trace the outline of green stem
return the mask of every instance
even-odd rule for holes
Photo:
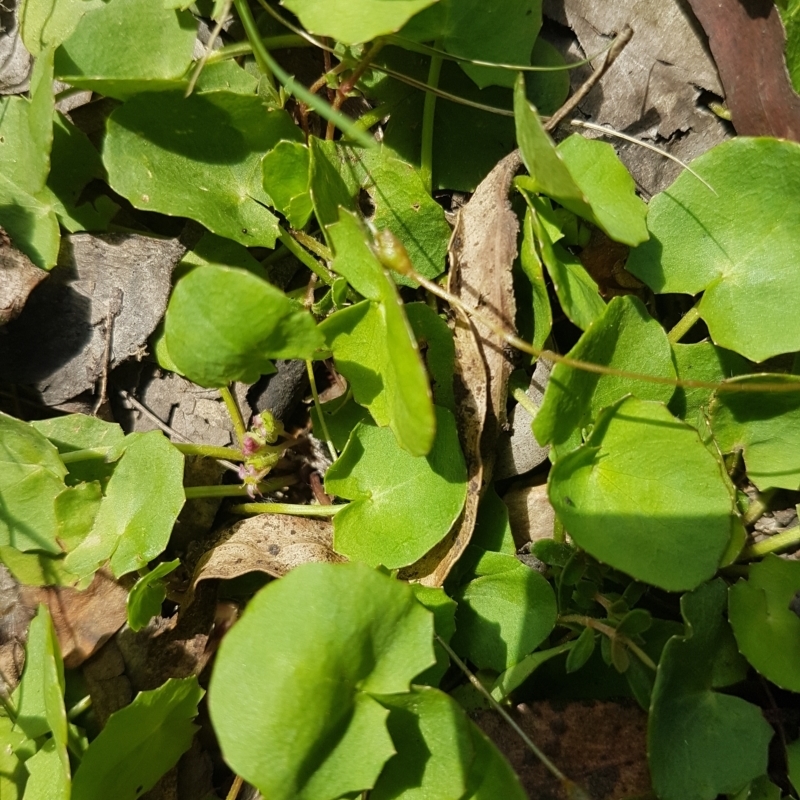
[[[285,230],[279,226],[278,240],[302,263],[306,266],[326,284],[329,285],[333,282],[334,277],[328,269],[320,263]]]
[[[16,723],[17,715],[17,710],[11,697],[6,693],[5,689],[0,689],[0,706],[2,706],[6,716],[14,723]]]
[[[209,485],[207,486],[193,486],[184,488],[185,495],[187,500],[192,499],[223,497],[239,497],[248,496],[248,487],[241,485]],[[263,495],[296,483],[298,479],[293,476],[282,476],[265,481],[261,481],[258,485],[258,489]]]
[[[432,194],[432,170],[434,122],[437,97],[433,92],[427,91],[425,95],[423,110],[420,173],[424,185],[428,194]],[[431,57],[426,84],[434,89],[438,88],[438,84],[443,60],[441,56],[435,55]],[[435,46],[440,48],[440,43],[437,39]]]
[[[299,35],[293,34],[285,34],[268,37],[263,37],[262,41],[266,49],[273,50],[306,47],[312,47],[311,43]],[[227,45],[213,51],[209,56],[206,62],[208,64],[252,54],[253,48],[249,41]]]
[[[318,394],[313,368],[313,364],[311,360],[306,360],[306,367],[311,389],[314,404],[331,456],[334,462],[338,457],[337,452],[329,432]]]
[[[553,538],[554,541],[560,543],[566,543],[566,532],[563,524],[557,516],[554,517]]]
[[[700,318],[700,314],[698,309],[699,300],[681,319],[668,334],[668,341],[672,344],[678,343]]]
[[[768,510],[772,500],[777,492],[777,488],[771,488],[757,494],[756,498],[752,501],[742,517],[742,522],[745,527],[752,525]]]
[[[333,254],[331,250],[312,236],[303,231],[291,230],[291,236],[307,249],[326,262],[330,262],[333,258]]]
[[[657,666],[647,654],[634,642],[628,637],[623,634],[618,633],[615,628],[602,622],[593,617],[578,615],[563,615],[558,618],[558,624],[575,624],[594,629],[611,639],[616,639],[620,641],[639,658],[639,660],[652,670],[656,672]]]
[[[219,388],[220,394],[224,402],[232,421],[238,442],[242,447],[246,431],[246,427],[239,407],[228,386]]]
[[[779,552],[800,545],[800,525],[781,533],[773,535],[744,549],[737,560],[742,561],[761,558],[769,554]]]
[[[258,32],[255,22],[246,0],[233,0],[257,60],[265,64],[283,85],[286,92],[312,108],[327,121],[331,121],[343,132],[363,147],[374,148],[378,145],[373,139],[355,126],[353,120],[332,108],[329,104],[310,92],[305,86],[297,81],[284,70],[270,54]]]
[[[91,460],[104,460],[107,456],[111,449],[109,446],[102,448],[91,448],[63,453],[59,454],[62,462],[67,464]]]
[[[258,514],[267,513],[311,517],[333,517],[347,505],[332,505],[328,506],[272,503],[246,503],[230,507],[232,512],[242,514]]]
[[[539,407],[532,401],[530,397],[524,389],[520,387],[518,387],[512,390],[512,396],[531,416],[535,418],[539,411]]]
[[[233,0],[248,39],[252,47],[256,62],[261,72],[274,87],[274,79],[272,65],[262,38],[258,29],[254,18],[248,4],[248,0]]]
[[[73,721],[92,706],[92,702],[91,695],[86,695],[66,712],[68,720]]]
[[[178,443],[172,442],[173,446],[185,455],[199,456],[202,457],[235,461],[244,461],[245,457],[240,450],[233,448],[208,445],[200,445],[188,443]]]
[[[393,102],[388,102],[380,105],[364,113],[357,119],[355,124],[362,130],[367,131],[390,114],[397,104]]]

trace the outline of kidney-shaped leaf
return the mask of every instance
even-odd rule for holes
[[[558,516],[576,543],[596,558],[641,580],[671,591],[690,590],[714,575],[733,533],[735,520],[731,495],[721,464],[703,444],[696,430],[673,417],[661,403],[628,398],[601,412],[585,445],[557,460],[549,479],[549,496]]]
[[[220,647],[209,690],[210,714],[227,764],[272,800],[327,800],[370,788],[394,749],[386,727],[386,710],[370,695],[408,692],[411,680],[433,663],[433,616],[417,602],[409,586],[358,564],[305,564],[264,588],[256,595]]]
[[[698,308],[715,343],[759,362],[777,354],[800,350],[800,315],[781,310],[800,307],[800,284],[797,280],[797,254],[800,249],[800,230],[796,213],[800,200],[800,144],[775,139],[738,137],[715,147],[692,163],[692,168],[715,188],[715,195],[693,175],[684,172],[669,189],[653,198],[649,206],[648,225],[652,239],[632,252],[626,267],[658,293],[704,293]]]
[[[655,794],[663,800],[713,800],[717,795],[737,792],[751,780],[765,773],[767,765],[767,748],[773,732],[759,708],[737,697],[712,691],[715,656],[728,626],[723,616],[725,605],[725,584],[719,579],[682,597],[681,608],[686,625],[686,634],[669,639],[663,650],[653,690],[648,726],[648,752]]]
[[[103,157],[112,188],[127,198],[136,208],[195,219],[214,233],[233,239],[246,246],[274,246],[278,232],[277,218],[265,207],[271,202],[262,185],[261,158],[281,140],[298,140],[302,136],[285,111],[268,111],[258,97],[222,91],[184,96],[182,91],[138,94],[112,113],[108,121]]]
[[[556,599],[552,588],[541,574],[518,561],[515,556],[485,551],[476,567],[477,576],[458,592],[457,628],[453,643],[454,648],[465,655],[480,668],[489,668],[501,672],[520,661],[543,642],[555,625],[557,613]]]
[[[272,285],[247,270],[216,266],[197,267],[179,280],[170,299],[165,320],[166,343],[170,356],[182,373],[199,385],[219,387],[238,380],[253,384],[261,374],[273,372],[270,358],[309,358],[324,341],[310,314]]]
[[[391,431],[364,424],[357,426],[340,458],[327,472],[325,483],[326,491],[353,501],[334,517],[334,549],[350,558],[376,566],[380,564],[392,569],[413,563],[444,538],[461,512],[466,496],[466,470],[453,415],[447,410],[436,407],[437,432],[432,449],[427,456],[412,456],[400,448]]]
[[[723,452],[743,451],[748,478],[761,490],[774,487],[796,490],[800,487],[800,391],[758,393],[744,392],[718,392],[711,404],[711,425],[714,436]],[[736,380],[750,384],[764,381],[793,385],[800,390],[800,382],[797,377],[778,374],[766,374]]]
[[[772,682],[785,689],[795,692],[800,691],[800,617],[789,607],[800,587],[800,563],[768,555],[764,560],[751,566],[748,581],[741,580],[729,589],[729,617],[740,651],[757,670]]]
[[[182,79],[191,62],[198,25],[189,12],[166,8],[165,4],[148,0],[114,0],[99,5],[82,16],[73,33],[56,52],[55,67],[57,76],[65,82],[112,97],[123,99],[137,92],[162,89],[173,86]],[[82,12],[79,7],[73,13],[77,16]]]
[[[197,716],[198,704],[204,693],[198,684],[196,676],[183,679],[170,679],[156,690],[140,692],[131,704],[112,714],[105,727],[87,749],[73,780],[72,800],[102,800],[112,797],[122,800],[134,800],[150,789],[178,760],[181,755],[189,749],[196,727],[192,721]]]
[[[282,0],[282,4],[295,13],[308,31],[334,38],[345,44],[368,42],[376,37],[398,31],[413,15],[432,4],[436,0],[342,0]]]

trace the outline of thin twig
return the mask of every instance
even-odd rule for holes
[[[92,408],[92,415],[95,416],[107,400],[107,391],[108,375],[112,358],[113,333],[114,321],[122,309],[122,293],[121,289],[116,289],[109,301],[107,314],[104,323],[104,334],[105,338],[103,362],[100,379],[98,393]]]
[[[633,29],[626,24],[622,31],[618,34],[609,50],[603,63],[578,89],[550,118],[544,125],[545,130],[552,131],[572,112],[610,68],[629,42],[633,34]]]
[[[227,0],[222,9],[218,20],[207,41],[203,55],[197,64],[191,76],[184,96],[189,97],[192,93],[214,47],[214,45],[222,30],[223,26],[229,17],[232,0]]]

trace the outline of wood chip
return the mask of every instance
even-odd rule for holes
[[[47,272],[35,266],[26,255],[12,246],[4,231],[0,227],[0,326],[4,325],[17,317],[22,310],[30,294],[36,286],[48,276]]]
[[[740,136],[770,136],[800,141],[800,97],[793,89],[785,63],[784,51],[786,36],[776,5],[770,0],[689,0],[692,9],[708,35],[710,47],[719,71],[734,126]]]
[[[454,329],[456,360],[455,389],[459,435],[467,466],[468,492],[464,510],[446,538],[415,564],[401,571],[401,577],[434,587],[441,586],[452,568],[469,544],[475,525],[478,506],[483,489],[491,480],[498,435],[505,424],[508,380],[513,368],[505,343],[485,327],[458,314]],[[470,201],[461,209],[450,244],[449,290],[468,307],[494,317],[505,329],[514,330],[516,308],[513,291],[511,269],[517,254],[518,220],[508,198],[511,183],[521,164],[520,154],[516,150],[501,161],[478,187]]]

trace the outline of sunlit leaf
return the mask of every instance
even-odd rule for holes
[[[162,604],[166,596],[166,587],[163,579],[180,565],[180,559],[167,562],[162,562],[137,581],[128,594],[127,607],[128,626],[134,631],[139,631],[147,625],[151,618],[161,613]]]
[[[113,112],[109,118],[103,152],[103,161],[108,172],[109,185],[138,208],[195,219],[214,233],[231,238],[247,246],[274,246],[278,232],[277,219],[267,208],[270,198],[263,189],[260,164],[262,157],[283,139],[297,142],[302,136],[285,111],[268,111],[258,97],[222,91],[194,94],[186,99],[180,91],[138,94]]]
[[[237,380],[253,384],[261,374],[273,372],[271,358],[310,358],[323,341],[313,319],[308,312],[269,283],[246,270],[215,266],[202,266],[194,269],[179,280],[171,296],[165,318],[165,340],[170,357],[183,374],[202,386],[220,387]]]
[[[357,564],[306,564],[260,590],[221,644],[209,690],[210,713],[226,762],[271,800],[320,800],[370,788],[394,749],[386,727],[387,713],[371,695],[407,692],[412,679],[434,662],[432,643],[432,615],[417,602],[409,586]]]
[[[192,721],[197,715],[199,702],[204,694],[195,676],[182,679],[170,679],[156,690],[140,692],[131,704],[112,714],[100,734],[91,742],[75,774],[71,800],[105,800],[112,797],[122,800],[134,800],[154,786],[164,773],[177,763],[180,756],[189,749],[196,727]]]
[[[724,453],[742,451],[748,477],[761,490],[774,487],[796,490],[800,487],[800,391],[752,393],[720,392],[716,394],[710,408],[710,419],[713,436]],[[751,385],[763,381],[782,383],[798,383],[797,377],[778,374],[743,377],[735,381]]]
[[[762,562],[751,565],[748,579],[737,582],[729,589],[729,617],[740,650],[752,665],[771,682],[794,693],[800,691],[800,617],[789,607],[800,587],[800,563],[768,555]]]
[[[446,535],[461,512],[466,496],[466,470],[453,416],[449,411],[436,407],[437,434],[428,456],[412,456],[400,448],[391,431],[362,423],[354,431],[343,453],[326,474],[325,487],[328,492],[353,501],[334,517],[334,549],[350,558],[376,566],[381,564],[389,568],[397,568],[415,562]],[[419,513],[420,507],[426,510],[424,516]]]
[[[796,279],[796,255],[800,247],[800,230],[793,212],[800,202],[800,144],[775,139],[738,137],[715,147],[691,163],[693,169],[712,185],[716,193],[685,171],[670,188],[654,197],[649,206],[648,225],[652,238],[631,253],[626,268],[658,293],[703,294],[698,309],[717,345],[733,350],[758,363],[776,354],[800,350],[800,315],[775,313],[776,297],[787,308],[800,306],[800,286]]]
[[[690,589],[711,578],[717,570],[735,526],[732,497],[721,462],[703,445],[696,430],[674,418],[661,403],[628,398],[600,412],[586,444],[562,457],[555,464],[549,478],[549,496],[557,514],[576,543],[599,560],[640,580],[671,591]]]

